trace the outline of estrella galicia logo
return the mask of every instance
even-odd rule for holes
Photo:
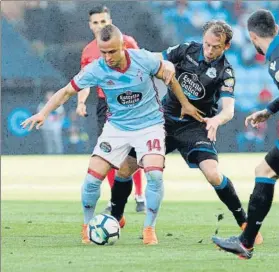
[[[120,104],[126,106],[130,107],[135,105],[139,103],[141,101],[142,97],[142,93],[138,92],[126,91],[126,92],[119,95],[118,94],[117,100]]]
[[[7,119],[8,125],[8,130],[14,135],[19,137],[28,135],[30,133],[27,129],[23,129],[20,124],[26,119],[30,117],[31,115],[30,111],[24,108],[14,108],[9,114]]]
[[[178,80],[182,88],[185,95],[191,100],[199,100],[205,97],[205,89],[201,82],[199,80],[197,75],[186,72],[184,72],[179,76]]]
[[[106,153],[110,153],[112,149],[111,145],[107,142],[101,142],[100,145],[99,144],[101,150]]]

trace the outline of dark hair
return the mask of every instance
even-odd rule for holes
[[[110,10],[105,6],[97,6],[93,8],[89,11],[89,17],[95,14],[106,13],[110,15]]]
[[[273,37],[276,33],[276,25],[274,17],[272,13],[268,10],[261,9],[255,12],[249,17],[247,26],[249,31],[253,32],[260,37]]]
[[[225,21],[219,20],[210,20],[203,25],[203,36],[209,29],[214,34],[217,36],[220,36],[224,34],[226,35],[225,44],[228,44],[231,40],[233,36],[233,32],[231,26],[226,23]]]
[[[100,36],[99,37],[101,41],[108,41],[112,38],[113,34],[115,31],[115,26],[113,25],[107,25],[103,27],[100,32]]]

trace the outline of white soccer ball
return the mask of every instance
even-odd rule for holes
[[[88,228],[88,236],[90,240],[94,243],[98,245],[113,245],[119,239],[120,235],[120,227],[118,222],[113,216],[106,214],[99,214],[94,217],[89,223]]]

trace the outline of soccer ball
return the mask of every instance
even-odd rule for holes
[[[88,228],[88,236],[90,240],[94,243],[98,245],[113,245],[119,239],[120,235],[120,227],[118,222],[113,216],[105,214],[99,214],[94,217],[89,223]]]

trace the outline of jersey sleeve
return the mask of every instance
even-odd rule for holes
[[[126,36],[125,43],[126,48],[137,49],[139,49],[138,45],[134,38],[130,36]]]
[[[272,77],[274,81],[279,90],[279,58],[276,58],[275,60],[271,62],[269,68],[269,72]],[[279,97],[277,98],[268,104],[267,109],[269,111],[273,114],[277,113],[279,110]]]
[[[143,60],[145,63],[146,67],[148,70],[150,75],[155,75],[157,74],[159,70],[161,65],[161,61],[157,58],[149,51],[142,49],[143,54]]]
[[[169,61],[175,64],[179,62],[184,59],[185,53],[188,48],[190,45],[190,43],[186,43],[182,44],[179,44],[175,46],[171,47],[170,47],[162,52],[163,57],[164,59]]]
[[[73,88],[77,91],[78,91],[85,88],[96,86],[98,85],[98,80],[96,76],[94,76],[98,73],[96,72],[97,68],[97,61],[94,61],[81,70],[70,82]]]
[[[235,79],[233,68],[229,67],[225,69],[222,80],[220,88],[220,97],[229,97],[234,98]]]

